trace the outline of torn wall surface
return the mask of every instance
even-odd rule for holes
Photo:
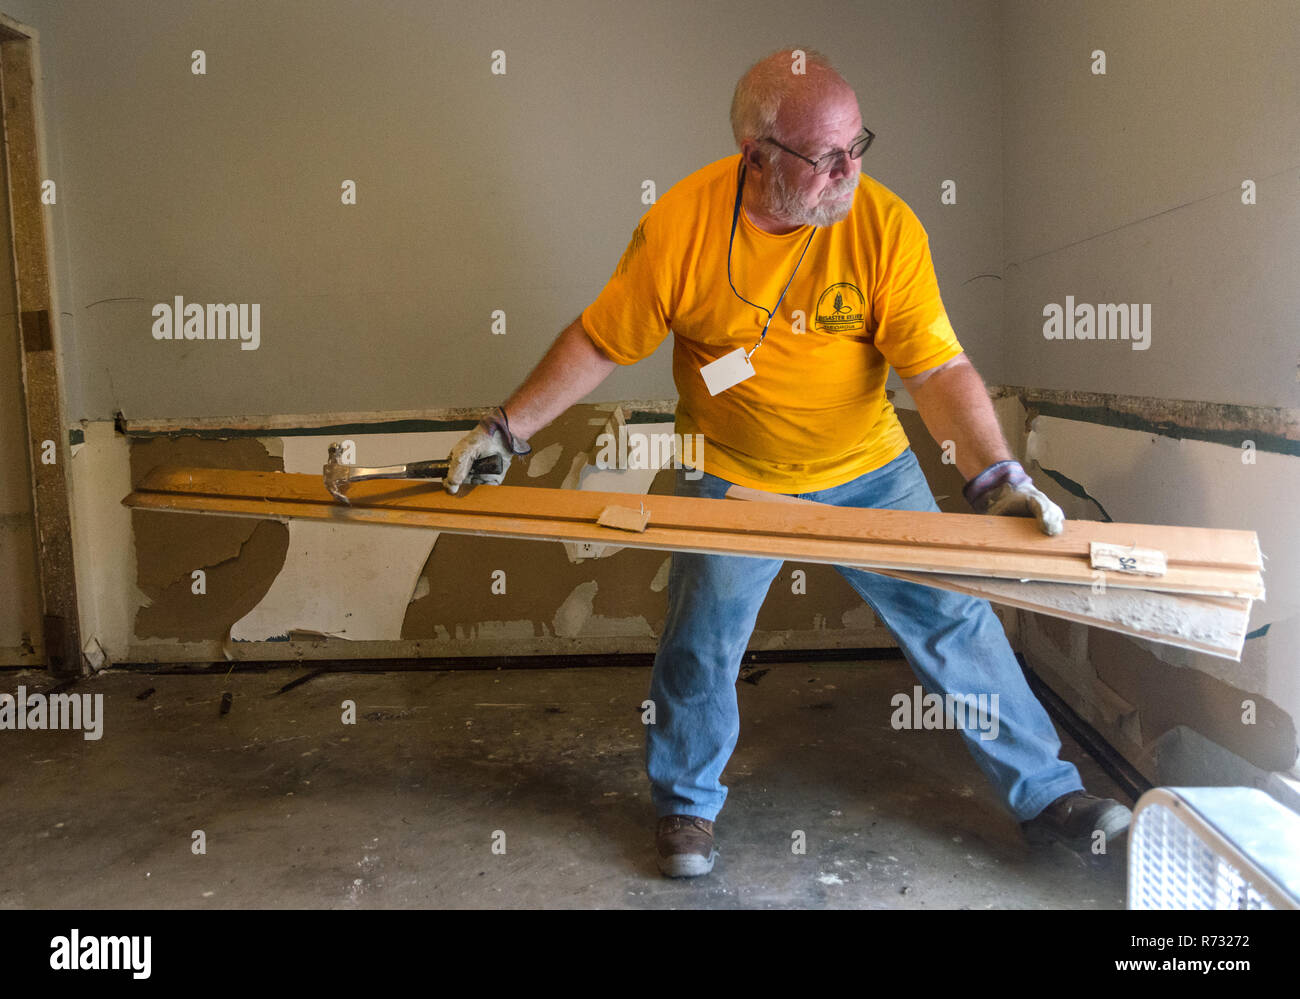
[[[253,537],[251,520],[230,529],[222,518],[181,531],[148,518],[136,521],[135,547],[140,584],[153,604],[141,609],[129,651],[117,647],[114,659],[184,661],[228,653],[241,657],[354,658],[654,650],[666,605],[667,555],[609,545],[594,548],[459,537],[401,530],[390,541],[374,542],[373,531],[322,524],[267,525],[286,534],[279,551],[257,556],[257,545],[228,565],[223,562]],[[673,469],[597,467],[602,434],[632,418],[635,433],[671,435],[671,419],[629,406],[577,406],[533,438],[534,457],[512,464],[507,483],[584,489],[609,487],[647,495],[670,493]],[[755,648],[868,647],[892,644],[891,637],[833,568],[790,564],[781,574],[757,623]],[[293,435],[202,440],[182,435],[130,439],[134,468],[194,460],[224,467],[274,468],[319,474],[328,444],[339,437],[299,432]],[[386,464],[445,455],[464,431],[360,433],[350,428],[357,463]],[[190,574],[195,567],[237,569],[221,588],[253,597],[236,615],[231,604],[190,593]],[[481,586],[466,586],[468,566],[499,569],[507,575],[505,593],[495,593],[487,576]],[[209,614],[199,629],[190,615],[203,606]]]
[[[1044,471],[1035,480],[1070,516],[1157,517],[1168,523],[1250,525],[1259,532],[1269,590],[1268,600],[1254,604],[1241,664],[1230,664],[1206,655],[1027,615],[1021,624],[1021,640],[1028,660],[1048,681],[1072,691],[1066,698],[1154,782],[1167,772],[1187,772],[1173,757],[1186,742],[1165,738],[1181,725],[1198,732],[1206,745],[1222,747],[1224,769],[1235,757],[1263,770],[1288,771],[1295,765],[1300,676],[1296,650],[1300,641],[1300,525],[1293,513],[1293,498],[1300,493],[1300,457],[1277,450],[1243,449],[1239,441],[1265,436],[1236,428],[1237,445],[1195,439],[1175,427],[1170,435],[1058,417],[1034,416],[1026,443],[1031,460]],[[1195,412],[1156,402],[1152,409],[1162,421],[1182,415],[1196,433]],[[1250,783],[1250,775],[1243,769],[1235,780]]]
[[[258,629],[291,640],[235,642],[230,649],[240,659],[323,659],[652,651],[663,619],[667,556],[625,548],[612,557],[571,560],[557,544],[441,536],[396,604],[402,614],[398,631],[381,640],[333,640],[305,635],[334,628],[355,605],[330,604],[320,618],[300,615],[291,600],[263,603],[285,561],[268,574],[237,556],[231,586],[255,593],[255,604],[206,628],[203,639],[186,638],[182,617],[155,617],[157,637],[134,633],[124,612],[134,616],[135,574],[151,585],[180,579],[181,563],[164,563],[148,553],[160,547],[139,517],[114,502],[123,492],[106,472],[130,450],[137,470],[178,459],[232,467],[278,467],[295,436],[325,437],[305,431],[253,435],[260,457],[248,458],[249,437],[212,440],[196,451],[192,437],[114,436],[111,423],[87,427],[86,444],[76,459],[103,481],[103,502],[81,510],[79,519],[99,544],[79,569],[98,582],[82,589],[100,601],[96,627],[113,661],[203,662],[222,657],[222,638],[245,614],[250,624],[273,605],[285,613],[263,620]],[[1233,467],[1224,455],[1204,465],[1218,444],[1163,436],[1159,433],[1039,416],[1035,425],[1046,467],[1083,487],[1092,500],[1072,494],[1029,464],[1041,486],[1073,516],[1099,518],[1101,508],[1131,518],[1258,528],[1267,559],[1268,602],[1258,607],[1241,665],[1134,640],[1128,659],[1148,654],[1175,667],[1207,673],[1263,706],[1265,701],[1296,717],[1294,640],[1278,641],[1295,622],[1281,612],[1297,598],[1291,574],[1300,557],[1283,496],[1293,489],[1295,457],[1262,451],[1245,489],[1219,488],[1213,480]],[[800,649],[891,645],[893,639],[833,568],[788,562],[762,609],[751,648]],[[1046,653],[1081,691],[1067,696],[1077,710],[1103,704],[1107,713],[1094,716],[1108,738],[1123,739],[1120,723],[1140,733],[1141,687],[1131,704],[1098,677],[1109,666],[1088,660],[1089,627],[997,609],[1012,636],[1028,628],[1023,647],[1032,665],[1046,669]],[[509,483],[560,488],[576,466],[585,481],[602,481],[607,473],[594,467],[597,435],[615,418],[615,405],[576,407],[533,439],[543,462],[512,465]],[[904,393],[894,401],[942,510],[963,511],[960,477],[929,438]],[[1161,450],[1174,447],[1193,457],[1185,476],[1163,458],[1151,466],[1161,477],[1138,475],[1146,459],[1130,455],[1131,476],[1113,477],[1084,452],[1107,453],[1123,439]],[[1024,456],[1030,414],[1016,393],[993,388],[996,405],[1012,446]],[[357,460],[403,460],[441,455],[410,447],[411,432],[385,433],[378,423],[369,439],[389,441],[392,449],[371,454],[365,444]],[[508,571],[511,612],[486,584],[476,590],[461,584],[466,568],[492,563]],[[230,551],[206,536],[214,519],[172,543],[191,550],[179,561],[200,564]],[[640,404],[622,406],[631,424],[664,427],[671,404]],[[1275,760],[1295,744],[1286,729],[1260,728],[1273,746],[1266,756]],[[671,492],[671,469],[656,473],[645,495]],[[1155,415],[1165,424],[1184,412],[1169,403]],[[797,594],[796,572],[806,573],[806,594]],[[1146,752],[1140,737],[1131,743],[1134,758]],[[252,522],[243,520],[239,537],[248,537]],[[1202,717],[1187,703],[1186,717]],[[459,438],[460,426],[441,440]]]

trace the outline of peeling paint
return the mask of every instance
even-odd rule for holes
[[[253,526],[252,532],[236,554],[204,569],[206,575],[205,594],[194,594],[189,572],[165,585],[140,584],[151,603],[137,610],[133,634],[138,638],[161,638],[179,641],[224,640],[232,624],[254,607],[272,583],[288,549],[288,531],[284,525],[266,521],[249,521]],[[159,515],[181,520],[181,515]]]
[[[563,445],[556,442],[531,456],[527,464],[527,474],[531,479],[548,474],[554,467],[563,453],[564,449]]]
[[[230,636],[237,641],[261,641],[292,631],[310,632],[353,641],[398,639],[412,591],[418,586],[416,577],[432,543],[426,535],[401,526],[343,525],[295,520],[288,524],[288,548],[282,568],[260,602],[234,624]]]
[[[418,531],[397,526],[353,525],[294,520],[288,524],[289,542],[284,564],[260,603],[234,625],[230,636],[237,641],[257,641],[302,630],[352,641],[399,640],[407,609],[419,584],[419,573],[439,535],[437,531]],[[428,434],[397,438],[359,435],[354,438],[358,464],[386,465],[416,460],[416,456],[445,455],[455,443],[455,434]],[[297,435],[283,441],[285,471],[319,475],[331,438]]]
[[[1300,638],[1300,537],[1292,509],[1294,495],[1300,494],[1300,462],[1287,454],[1241,448],[1242,437],[1259,440],[1257,434],[1235,432],[1227,444],[1044,415],[1032,417],[1031,451],[1046,473],[1039,485],[1073,517],[1087,514],[1083,504],[1119,521],[1256,530],[1264,557],[1268,601],[1255,603],[1240,664],[1161,644],[1027,615],[1026,654],[1032,664],[1056,670],[1085,694],[1100,681],[1134,706],[1142,724],[1103,731],[1137,765],[1144,767],[1163,733],[1182,725],[1264,768],[1288,769],[1295,759],[1296,717],[1300,716],[1300,686],[1294,668],[1294,646]],[[1218,408],[1219,417],[1242,420],[1253,411]],[[1249,705],[1255,713],[1253,723],[1243,722]],[[1042,645],[1040,636],[1051,638],[1054,652]]]
[[[135,509],[131,513],[137,564],[137,583],[145,593],[187,578],[195,569],[219,565],[237,556],[252,535],[258,521],[233,517],[198,517]],[[177,464],[272,471],[284,470],[282,462],[269,454],[260,442],[251,439],[221,442],[182,437],[130,441],[131,482],[133,487],[152,469],[163,464]],[[255,585],[269,584],[279,566],[262,566],[265,576]]]
[[[669,577],[671,566],[671,556],[665,558],[650,583],[650,590],[657,593],[665,590],[668,584]]]
[[[467,637],[486,640],[491,639],[497,640],[506,639],[528,639],[534,637],[535,627],[531,620],[513,620],[511,621],[484,621],[475,625]]]
[[[869,629],[876,626],[877,617],[866,603],[860,601],[858,605],[842,612],[840,619],[842,626],[847,629]]]
[[[134,635],[138,638],[162,638],[180,641],[225,640],[231,624],[249,610],[266,592],[283,564],[288,532],[284,524],[233,517],[195,517],[163,512],[132,510],[131,517],[136,559],[136,583],[144,600],[135,612]],[[256,440],[216,441],[187,436],[131,440],[129,455],[131,481],[134,486],[153,468],[166,463],[276,471],[283,465]],[[193,593],[192,572],[202,569],[206,576],[206,593]]]
[[[553,621],[556,635],[563,637],[577,637],[582,631],[584,626],[592,616],[594,599],[599,585],[593,580],[581,584],[572,591],[556,612]]]
[[[203,530],[193,531],[197,518],[155,513],[180,532],[149,552],[151,524],[142,529],[144,580],[157,579],[142,600],[153,605],[137,613],[146,642],[134,650],[228,641],[227,650],[257,642],[300,645],[294,636],[318,636],[311,654],[330,655],[327,635],[375,645],[379,656],[384,642],[519,642],[543,652],[542,640],[652,639],[662,629],[671,559],[666,553],[610,546],[601,558],[570,559],[560,544],[446,535],[393,527],[396,553],[377,539],[387,532],[383,527],[318,524],[315,536],[304,522],[264,523],[256,544],[265,545],[267,530],[283,532],[279,548],[256,556],[248,544],[259,521],[235,519],[231,535],[210,529],[226,518],[202,518]],[[648,497],[673,493],[673,469],[595,469],[597,434],[624,420],[625,406],[575,406],[533,438],[534,455],[512,464],[506,482],[535,486],[614,489]],[[135,478],[163,459],[218,467],[269,467],[318,475],[332,433],[298,431],[270,437],[265,428],[223,440],[180,436],[130,440]],[[778,647],[787,628],[809,635],[839,620],[838,604],[862,604],[841,578],[816,581],[816,599],[773,589],[755,635],[756,646]],[[265,577],[250,589],[252,605],[225,609],[196,631],[192,622],[168,623],[185,605],[195,549],[202,549],[207,563],[246,573],[270,564]],[[358,464],[386,464],[446,454],[462,434],[355,434]],[[672,433],[671,413],[638,409],[637,429],[649,433]],[[498,593],[492,589],[492,573],[500,570],[507,585]],[[868,609],[864,618],[867,633],[882,631]],[[375,429],[378,424],[339,425],[348,429]],[[874,646],[879,640],[864,634],[861,644]],[[829,567],[815,567],[813,573],[835,573]]]

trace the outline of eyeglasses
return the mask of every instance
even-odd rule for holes
[[[813,169],[814,174],[821,175],[828,173],[841,162],[841,157],[857,160],[861,158],[870,146],[875,136],[870,130],[864,127],[861,134],[856,138],[847,151],[842,149],[832,151],[815,160],[805,156],[789,148],[772,138],[764,138],[759,141],[766,141],[809,164]]]

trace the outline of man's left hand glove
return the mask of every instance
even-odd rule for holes
[[[1018,462],[1007,460],[993,464],[967,483],[963,490],[963,494],[974,510],[980,514],[1035,517],[1044,534],[1057,535],[1063,531],[1065,517],[1060,507],[1034,486],[1031,479]]]

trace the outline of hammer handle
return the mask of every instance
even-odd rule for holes
[[[449,470],[449,460],[443,459],[412,462],[406,465],[406,476],[413,478],[444,478]],[[485,475],[493,475],[502,473],[502,461],[500,455],[488,455],[475,461],[472,466],[472,474]]]

